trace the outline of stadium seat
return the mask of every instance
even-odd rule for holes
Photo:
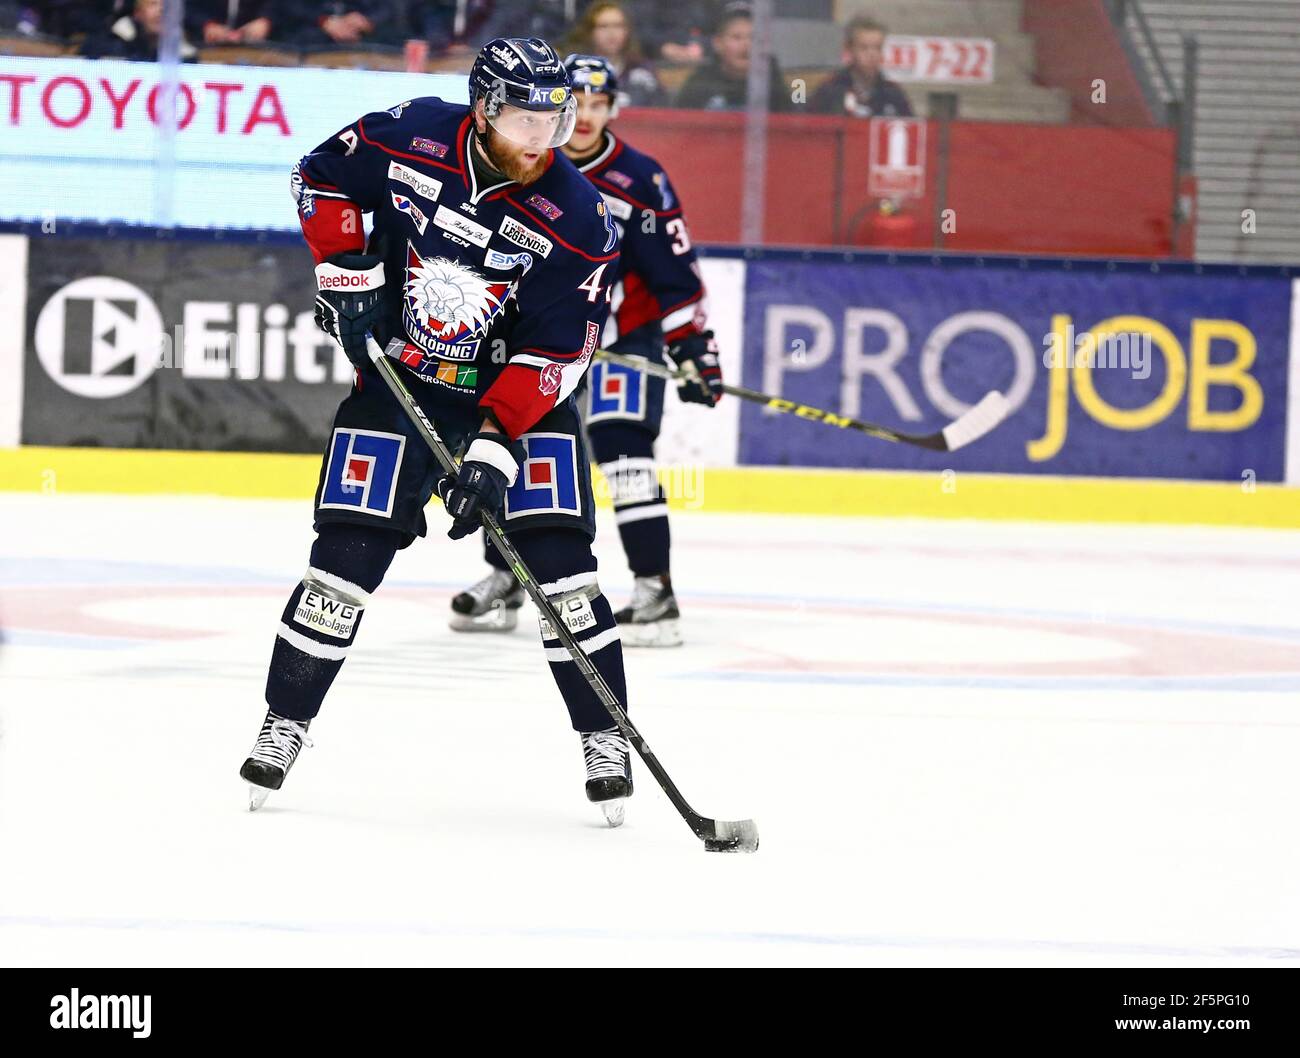
[[[202,63],[255,66],[288,67],[300,65],[301,57],[297,52],[268,47],[235,45],[205,47],[198,50],[198,60]]]
[[[0,35],[0,54],[15,56],[48,57],[62,56],[74,52],[74,46],[59,40],[11,35]]]
[[[461,56],[447,56],[430,59],[426,65],[426,71],[430,73],[453,73],[468,74],[475,58],[473,54]]]
[[[303,65],[333,68],[365,69],[387,71],[401,71],[405,69],[405,59],[401,50],[389,49],[334,49],[309,53],[303,59]]]

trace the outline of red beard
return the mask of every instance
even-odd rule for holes
[[[490,164],[509,179],[522,185],[534,182],[542,175],[546,168],[548,151],[542,150],[535,162],[530,165],[523,161],[520,156],[525,153],[524,149],[513,143],[489,126],[485,146],[487,158]]]

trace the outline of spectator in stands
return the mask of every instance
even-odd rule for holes
[[[184,17],[186,27],[192,36],[206,45],[256,45],[266,41],[271,32],[273,0],[185,0]]]
[[[154,61],[158,60],[159,42],[163,26],[163,0],[135,0],[132,12],[116,18],[108,25],[88,34],[78,53],[89,58],[110,58],[140,61]],[[183,37],[180,44],[180,58],[184,61],[196,61],[197,49]]]
[[[753,33],[753,17],[748,3],[732,3],[725,8],[711,41],[713,58],[695,70],[683,86],[676,101],[678,106],[713,110],[742,109],[746,106]],[[789,91],[773,56],[771,57],[768,108],[772,113],[787,109],[789,102]]]
[[[645,61],[630,18],[623,4],[614,0],[594,0],[558,49],[562,55],[574,53],[596,55],[606,58],[618,73],[620,82],[619,103],[625,105],[653,106],[661,102],[662,90],[654,71]]]
[[[281,36],[287,41],[305,49],[339,47],[364,47],[372,45],[395,45],[405,40],[409,32],[402,3],[391,0],[279,0],[279,7],[285,28]]]
[[[563,37],[571,22],[570,12],[575,5],[574,0],[497,0],[489,6],[490,10],[468,42],[476,50],[489,40],[498,37],[537,37],[553,43]]]
[[[859,16],[848,23],[845,34],[843,59],[846,65],[818,88],[809,103],[809,110],[814,113],[844,115],[859,117],[890,116],[912,116],[912,109],[906,96],[899,86],[883,76],[882,69],[886,30],[881,24],[865,16]]]
[[[408,11],[412,38],[426,40],[432,55],[464,54],[469,51],[465,38],[473,26],[477,25],[490,6],[490,0],[411,0]]]
[[[128,12],[130,4],[124,0],[39,0],[18,3],[17,29],[24,34],[63,38],[76,37],[102,31],[102,27],[117,17]]]
[[[651,58],[678,65],[697,65],[709,57],[707,39],[709,28],[717,24],[723,5],[717,0],[680,0],[674,3],[666,3],[661,0],[622,0],[622,7],[636,28],[643,47]]]

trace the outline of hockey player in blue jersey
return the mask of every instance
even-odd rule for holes
[[[712,407],[722,395],[722,381],[713,334],[706,329],[705,292],[679,201],[661,165],[616,137],[606,126],[616,114],[618,76],[606,59],[572,54],[564,61],[573,83],[578,109],[574,134],[562,150],[601,194],[619,231],[621,254],[618,282],[613,291],[613,310],[602,337],[604,348],[662,363],[664,350],[678,366],[693,366],[697,380],[679,385],[679,398]],[[670,537],[666,501],[655,474],[654,449],[663,410],[665,382],[642,372],[598,361],[587,375],[584,407],[588,438],[611,493],[621,539],[635,581],[631,603],[616,614],[625,644],[632,646],[675,646],[682,642],[669,565]],[[524,596],[501,558],[489,543],[486,554],[494,572],[452,600],[451,628],[460,631],[510,631]]]
[[[566,158],[555,152],[571,135],[577,111],[568,73],[550,45],[533,39],[494,39],[480,52],[470,76],[470,107],[428,97],[365,115],[304,157],[292,174],[301,226],[317,265],[317,320],[356,365],[355,384],[336,414],[316,490],[314,541],[306,574],[288,599],[274,644],[266,691],[268,713],[241,775],[250,783],[252,808],[281,786],[358,632],[365,610],[396,552],[426,533],[424,507],[436,490],[452,520],[453,540],[477,531],[483,509],[496,513],[538,581],[625,709],[627,700],[618,625],[597,584],[590,470],[574,396],[603,330],[617,268],[617,231],[603,198]],[[616,826],[632,789],[629,746],[552,631],[543,630],[543,649],[585,753],[588,795]],[[368,359],[365,336],[372,333],[394,360],[444,439],[463,454],[458,476],[446,477]],[[372,234],[365,236],[362,213],[372,215]]]

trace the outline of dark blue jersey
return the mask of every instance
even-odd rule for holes
[[[605,336],[606,343],[654,321],[661,321],[666,340],[670,342],[705,327],[705,292],[680,203],[666,174],[657,161],[606,131],[604,149],[578,168],[602,194],[620,232],[620,283],[614,294],[614,311]]]
[[[301,224],[317,263],[336,253],[366,250],[384,258],[388,334],[406,340],[399,361],[455,401],[475,401],[516,438],[574,391],[588,365],[606,319],[618,262],[617,233],[606,202],[566,158],[552,150],[542,177],[525,187],[511,181],[481,188],[468,151],[475,150],[468,107],[427,96],[363,117],[302,159],[293,173]],[[359,213],[373,214],[372,232],[367,242]]]

